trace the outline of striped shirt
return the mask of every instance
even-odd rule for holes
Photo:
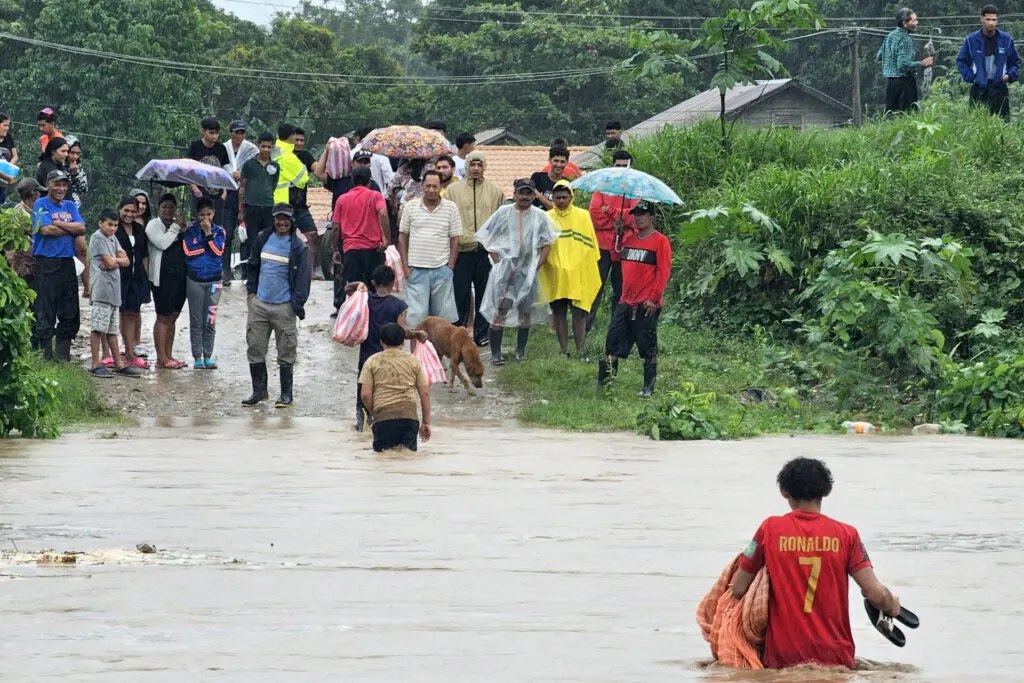
[[[418,268],[437,268],[447,266],[451,255],[451,237],[459,237],[463,234],[458,208],[454,202],[442,198],[438,206],[433,211],[423,205],[422,198],[412,199],[403,209],[399,231],[408,235],[408,266]]]

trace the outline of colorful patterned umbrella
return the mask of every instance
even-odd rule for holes
[[[684,203],[675,192],[663,182],[655,177],[635,169],[622,167],[610,167],[591,172],[572,182],[572,187],[588,192],[601,192],[607,195],[612,195],[663,203],[680,204]]]
[[[238,185],[226,170],[190,159],[154,159],[145,165],[135,176],[140,179],[154,181],[169,187],[193,184],[210,189],[217,189],[238,190]]]
[[[411,159],[425,159],[445,154],[450,154],[452,150],[448,141],[441,132],[417,126],[407,125],[395,125],[380,129],[376,129],[361,141],[361,149],[391,157]]]

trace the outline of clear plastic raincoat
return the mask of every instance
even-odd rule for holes
[[[498,255],[501,259],[491,269],[485,294],[481,306],[481,313],[488,322],[499,327],[526,327],[545,323],[547,318],[547,300],[541,297],[537,270],[540,252],[544,247],[552,244],[557,234],[545,211],[532,206],[521,212],[515,204],[508,204],[498,209],[476,232],[477,241],[488,253]]]

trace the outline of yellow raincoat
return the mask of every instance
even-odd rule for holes
[[[539,277],[542,291],[547,300],[570,299],[573,307],[590,311],[601,285],[598,263],[600,254],[595,231],[588,211],[570,204],[566,211],[560,211],[555,207],[546,212],[558,231],[557,239],[552,245],[547,261],[540,270]],[[569,187],[569,183],[564,180],[557,182],[554,188]]]
[[[290,203],[290,190],[293,186],[299,189],[306,187],[309,180],[309,176],[304,164],[294,153],[294,144],[278,139],[272,153],[272,157],[279,167],[279,180],[274,193],[274,204],[285,203]]]

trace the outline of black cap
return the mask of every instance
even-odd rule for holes
[[[353,157],[353,161],[371,160],[373,156],[373,153],[369,151],[360,149],[354,153]]]
[[[534,182],[531,178],[522,178],[514,180],[513,186],[514,192],[518,192],[521,189],[529,189],[532,191],[536,192],[536,186]]]
[[[46,178],[46,182],[49,183],[55,181],[69,181],[69,176],[62,170],[58,169],[54,169],[47,174]]]
[[[632,215],[645,214],[654,214],[654,204],[645,200],[641,200],[628,212]]]
[[[290,204],[284,203],[278,203],[273,207],[272,212],[272,216],[285,215],[289,217],[294,217],[294,211]]]
[[[229,132],[243,131],[247,131],[247,126],[244,121],[240,120],[234,120],[229,125]]]

